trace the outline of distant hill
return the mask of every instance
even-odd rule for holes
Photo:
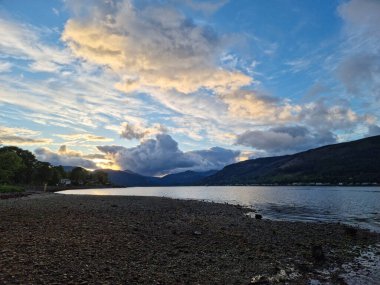
[[[111,183],[117,186],[127,186],[131,187],[138,186],[157,186],[158,184],[159,178],[146,176],[141,175],[128,170],[122,171],[106,169],[101,170],[105,172],[108,174],[108,178]]]
[[[199,183],[204,178],[217,172],[216,170],[212,170],[204,172],[187,171],[174,174],[170,174],[163,177],[156,177],[144,176],[133,172],[128,170],[122,171],[113,170],[105,169],[101,171],[107,172],[109,181],[113,184],[119,186],[131,187],[140,186],[178,186],[195,185]]]
[[[203,172],[187,171],[174,174],[170,174],[163,177],[159,179],[159,184],[163,186],[175,186],[182,185],[180,186],[193,185],[198,183],[204,178],[214,174],[218,171],[216,170],[211,170]]]
[[[229,165],[216,173],[202,180],[201,184],[206,185],[225,185],[248,184],[278,184],[307,183],[326,183],[337,184],[342,183],[346,184],[365,183],[380,183],[380,136],[375,136],[355,141],[330,145],[290,155],[271,157],[253,159]]]
[[[70,172],[75,168],[77,167],[75,166],[62,166],[65,172]]]

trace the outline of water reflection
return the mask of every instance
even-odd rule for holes
[[[166,197],[182,199],[191,199],[238,204],[251,207],[258,210],[266,217],[279,220],[323,221],[338,222],[343,222],[372,229],[380,232],[380,187],[249,187],[226,186],[218,187],[208,186],[210,187],[144,187],[101,189],[69,190],[60,192],[64,194],[83,194],[92,195],[151,196]]]

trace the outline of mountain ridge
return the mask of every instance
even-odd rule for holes
[[[259,158],[236,163],[226,166],[215,174],[204,179],[200,184],[204,185],[270,184],[289,184],[298,183],[311,184],[315,183],[336,184],[347,184],[351,185],[361,183],[380,183],[380,135],[366,138],[353,141],[327,145],[297,153],[289,155]]]
[[[204,178],[217,172],[217,170],[211,170],[202,172],[192,171],[190,170],[173,174],[169,174],[162,177],[158,177],[146,176],[139,174],[129,170],[120,170],[102,169],[98,170],[103,171],[108,174],[108,178],[111,183],[118,186],[129,187],[134,187],[141,186],[139,187],[158,186],[188,186],[197,184]]]

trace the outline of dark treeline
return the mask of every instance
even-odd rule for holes
[[[62,166],[52,166],[50,163],[37,160],[35,156],[29,151],[13,146],[0,147],[0,184],[21,185],[34,185],[38,186],[47,184],[48,185],[58,185],[61,181],[61,179],[70,179],[73,185],[109,185],[107,173],[100,171],[91,172],[81,167],[75,167],[70,171],[66,172]]]

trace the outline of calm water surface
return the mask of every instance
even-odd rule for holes
[[[316,221],[341,222],[366,228],[380,232],[380,187],[294,187],[234,186],[201,186],[199,187],[141,187],[102,189],[67,190],[59,193],[68,194],[106,195],[137,196],[149,196],[166,197],[182,199],[192,199],[217,202],[226,202],[232,204],[238,204],[254,208],[266,218],[278,220],[307,221]]]

